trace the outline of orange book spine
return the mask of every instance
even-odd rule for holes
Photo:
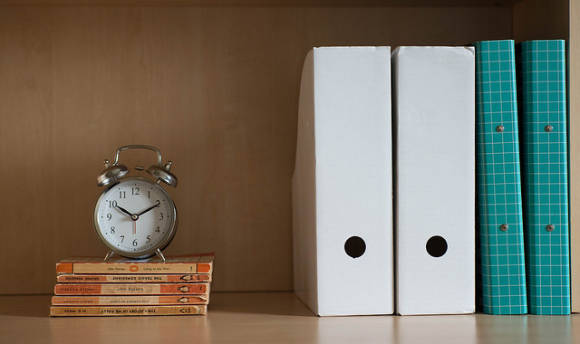
[[[165,263],[139,263],[135,262],[131,263],[127,262],[114,263],[104,262],[57,262],[56,269],[57,274],[146,274],[182,274],[205,273],[211,273],[212,269],[212,263],[173,263],[169,262]]]
[[[54,288],[54,295],[111,295],[120,294],[124,295],[173,294],[201,295],[209,293],[209,283],[173,283],[165,284],[137,283],[135,284],[56,284]]]
[[[102,307],[98,306],[50,306],[50,316],[132,316],[155,315],[203,315],[207,313],[207,305],[179,305],[177,306],[106,306]]]
[[[211,281],[211,274],[189,274],[167,275],[129,275],[125,274],[115,275],[85,275],[63,274],[61,275],[57,275],[57,282],[62,283],[175,283],[198,282],[207,282]]]
[[[101,306],[124,305],[178,305],[182,304],[187,305],[199,305],[208,304],[208,296],[177,295],[159,296],[153,296],[148,295],[146,296],[52,296],[52,306],[75,306]]]

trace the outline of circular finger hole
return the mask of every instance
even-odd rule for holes
[[[353,258],[357,258],[361,256],[365,253],[366,249],[366,245],[365,241],[361,238],[357,236],[351,236],[351,237],[347,239],[344,245],[344,249],[347,255]]]
[[[427,241],[426,248],[426,249],[429,254],[430,255],[434,257],[439,257],[443,256],[446,252],[448,248],[447,242],[446,241],[443,237],[439,236],[433,236]]]

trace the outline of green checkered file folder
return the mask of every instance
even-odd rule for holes
[[[484,312],[490,314],[527,314],[527,306],[524,243],[520,176],[516,86],[514,41],[510,40],[484,41],[475,43],[476,53],[476,170],[478,197],[478,226],[481,300]]]
[[[523,42],[519,45],[518,64],[518,72],[521,79],[520,89],[522,160],[522,171],[525,235],[529,304],[530,314],[570,314],[569,238],[568,217],[567,168],[566,81],[565,42],[561,40],[540,40]]]

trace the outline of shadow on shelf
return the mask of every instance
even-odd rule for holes
[[[229,313],[237,313],[260,314],[290,316],[317,317],[291,292],[242,292],[232,293],[218,292],[212,294],[208,313],[218,312]]]

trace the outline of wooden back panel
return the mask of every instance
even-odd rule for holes
[[[3,7],[0,13],[0,144],[2,191],[0,202],[2,245],[0,252],[0,293],[49,293],[54,283],[54,264],[57,259],[77,255],[105,255],[105,246],[99,243],[92,226],[92,214],[98,193],[95,177],[117,146],[135,143],[157,145],[174,166],[180,185],[171,191],[179,211],[181,225],[167,254],[216,251],[214,290],[288,290],[292,288],[290,180],[293,171],[300,72],[306,51],[312,46],[337,45],[466,44],[475,40],[508,38],[511,34],[511,9],[502,7],[394,8],[303,7],[142,7],[58,6],[52,7]],[[130,167],[135,159],[147,165],[150,155],[126,155]]]

